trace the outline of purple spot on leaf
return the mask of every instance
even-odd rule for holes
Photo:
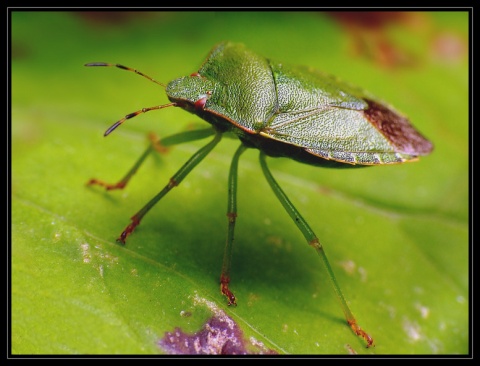
[[[257,341],[249,341],[243,338],[243,333],[237,324],[229,317],[224,314],[216,314],[209,319],[204,325],[201,330],[193,334],[184,333],[178,326],[173,332],[166,332],[164,337],[158,343],[161,348],[169,354],[196,355],[202,354],[207,355],[236,355],[259,354],[277,354],[276,351],[265,348],[263,344]]]

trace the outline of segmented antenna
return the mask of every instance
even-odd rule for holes
[[[111,127],[108,128],[104,134],[104,137],[108,135],[112,132],[125,121],[134,117],[140,114],[145,113],[152,110],[156,110],[174,106],[178,105],[175,103],[170,103],[168,104],[155,106],[142,109],[132,113],[128,114],[123,118],[114,123]],[[166,85],[157,81],[151,77],[137,70],[123,65],[110,63],[100,62],[93,62],[85,64],[85,66],[90,67],[102,66],[105,67],[116,67],[120,69],[133,72],[165,88],[166,88]]]
[[[116,67],[121,69],[124,70],[130,71],[142,76],[153,82],[158,84],[165,88],[166,88],[166,85],[157,81],[151,77],[143,73],[138,70],[119,64],[108,63],[102,62],[91,62],[93,63],[88,63],[83,66],[92,67],[98,66],[109,67]]]

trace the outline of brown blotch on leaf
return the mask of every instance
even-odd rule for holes
[[[365,11],[342,11],[340,12],[327,12],[326,14],[331,17],[341,25],[346,31],[351,39],[351,51],[353,55],[368,58],[373,62],[383,67],[393,68],[402,67],[412,67],[418,64],[418,61],[413,53],[405,49],[396,43],[389,35],[387,30],[390,26],[401,27],[411,27],[413,23],[426,22],[419,12]]]
[[[144,19],[150,16],[149,12],[123,11],[81,11],[73,13],[73,14],[79,17],[87,22],[91,24],[98,25],[104,24],[105,25],[119,25],[128,23],[130,21],[140,18]]]
[[[400,115],[381,104],[367,99],[368,107],[364,112],[365,116],[369,121],[395,148],[396,152],[414,155],[428,155],[433,149],[433,144],[418,132],[411,124],[408,119]]]
[[[29,57],[31,53],[29,49],[25,44],[21,44],[20,42],[13,42],[11,48],[11,59],[13,60],[24,59]]]
[[[376,11],[371,12],[367,11],[357,12],[359,11],[342,11],[340,12],[335,11],[326,13],[341,23],[360,28],[378,30],[383,28],[392,23],[402,21],[409,16],[407,12]]]

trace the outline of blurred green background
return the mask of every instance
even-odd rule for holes
[[[207,306],[193,302],[195,296],[212,302],[238,323],[246,338],[252,337],[280,354],[467,354],[469,350],[469,266],[468,31],[469,13],[461,12],[65,12],[12,11],[11,16],[11,84],[12,88],[11,161],[11,354],[162,354],[158,340],[177,327],[187,332],[198,332],[211,314]],[[320,169],[285,159],[268,159],[272,172],[322,242],[350,306],[361,326],[375,339],[376,347],[369,349],[348,328],[320,259],[308,245],[270,190],[260,170],[257,151],[248,150],[240,160],[238,200],[239,207],[230,286],[238,298],[238,307],[228,307],[218,285],[227,226],[226,216],[227,178],[230,160],[239,142],[227,138],[174,190],[148,214],[124,247],[114,242],[132,215],[162,188],[174,172],[206,141],[183,144],[149,158],[125,190],[108,192],[84,184],[93,177],[113,182],[120,180],[148,144],[147,133],[156,132],[161,138],[193,126],[207,127],[206,123],[176,107],[155,111],[128,121],[105,139],[104,130],[125,114],[169,101],[161,87],[134,74],[115,69],[82,67],[85,62],[101,61],[119,63],[135,68],[164,83],[197,70],[212,47],[222,39],[242,42],[259,54],[288,63],[312,66],[367,89],[410,117],[413,124],[436,145],[433,153],[416,163],[354,170]]]

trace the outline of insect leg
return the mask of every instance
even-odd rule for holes
[[[163,138],[161,141],[156,138],[150,138],[151,142],[147,148],[134,165],[121,180],[116,183],[111,184],[95,178],[90,179],[87,183],[87,185],[99,185],[105,187],[106,190],[123,189],[147,157],[154,149],[159,150],[168,146],[198,140],[212,135],[216,132],[211,128],[182,132]]]
[[[230,168],[228,184],[228,203],[227,207],[228,229],[223,262],[220,280],[222,294],[228,298],[228,305],[236,305],[235,297],[233,293],[229,290],[228,285],[230,281],[230,272],[232,251],[234,239],[234,231],[237,214],[237,203],[236,196],[237,190],[238,166],[239,156],[248,148],[243,144],[241,144],[234,155]]]
[[[213,140],[196,152],[170,179],[166,186],[154,197],[139,211],[133,216],[131,218],[132,223],[128,225],[117,240],[118,241],[124,244],[127,237],[140,223],[141,220],[150,209],[173,188],[179,185],[182,180],[187,176],[189,172],[203,160],[219,142],[223,133],[217,132]]]
[[[214,135],[216,131],[210,127],[209,128],[186,131],[180,132],[161,139],[161,145],[167,147],[165,146],[170,146],[174,145],[193,141],[205,138]]]
[[[90,179],[87,183],[87,185],[99,185],[105,187],[106,190],[123,189],[131,178],[135,173],[146,158],[154,149],[154,144],[150,143],[148,147],[140,157],[135,163],[134,165],[121,180],[116,183],[112,184],[106,182],[95,178]]]
[[[266,163],[266,155],[262,151],[260,154],[260,163],[264,174],[273,191],[285,209],[303,234],[307,241],[316,251],[321,258],[327,271],[346,318],[348,323],[356,335],[362,337],[367,343],[367,347],[373,346],[373,340],[365,331],[361,329],[349,307],[343,294],[339,286],[325,252],[316,235],[294,206],[273,177]]]

